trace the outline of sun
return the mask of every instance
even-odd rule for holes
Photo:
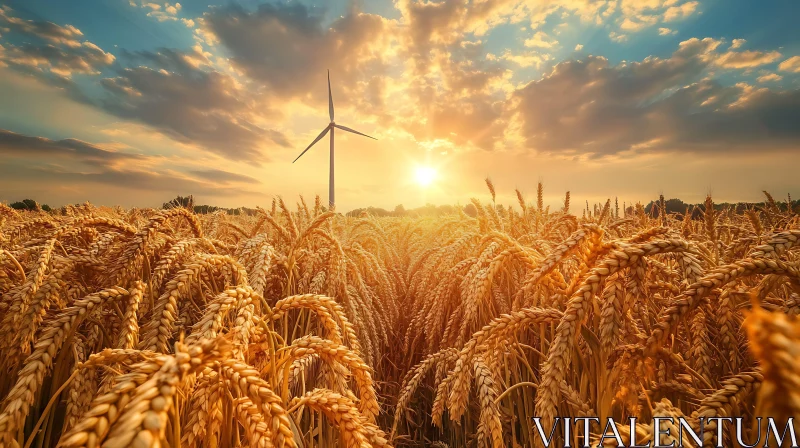
[[[437,173],[435,169],[429,166],[420,166],[416,168],[415,175],[415,179],[417,183],[421,186],[425,187],[431,185],[434,181],[436,179]]]

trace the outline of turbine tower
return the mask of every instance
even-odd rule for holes
[[[330,73],[328,69],[329,111],[330,123],[318,136],[293,162],[294,163],[314,145],[324,137],[330,131],[330,160],[329,183],[329,207],[332,211],[335,207],[334,184],[334,132],[336,128],[349,132],[376,140],[375,138],[352,129],[335,123],[334,118],[334,109],[331,90],[330,79]]]

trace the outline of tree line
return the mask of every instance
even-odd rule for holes
[[[358,217],[365,213],[373,216],[384,217],[425,216],[434,217],[458,213],[460,209],[469,216],[474,217],[478,214],[474,205],[470,203],[464,206],[452,205],[438,205],[431,204],[407,210],[401,203],[392,210],[377,207],[371,207],[357,208],[346,213],[347,216]],[[179,196],[162,204],[163,209],[179,207],[187,208],[199,214],[207,214],[221,211],[231,215],[256,215],[256,209],[246,207],[228,208],[204,204],[200,205],[195,204],[193,195]],[[800,200],[792,200],[790,196],[784,201],[776,201],[768,195],[768,202],[748,203],[743,202],[733,203],[714,203],[715,210],[734,209],[736,213],[743,213],[747,208],[774,206],[782,210],[792,209],[797,210],[800,205]],[[705,206],[701,204],[690,204],[676,198],[664,200],[664,208],[667,215],[674,214],[683,215],[689,211],[694,219],[701,219]],[[40,204],[36,201],[31,199],[25,199],[8,205],[17,210],[40,211],[50,212],[54,210],[48,204]],[[644,208],[645,212],[657,218],[662,208],[659,200],[652,200]],[[626,206],[626,213],[633,213],[633,206]],[[498,211],[502,211],[503,205],[498,204]]]

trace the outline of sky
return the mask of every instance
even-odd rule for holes
[[[800,0],[314,0],[150,2],[146,0],[0,0],[0,202],[29,198],[54,206],[87,201],[103,205],[156,206],[178,195],[194,194],[195,202],[228,207],[267,205],[278,195],[290,202],[319,195],[327,203],[329,151],[327,136],[295,163],[291,163],[328,124],[327,69],[330,73],[336,123],[376,137],[377,141],[336,130],[336,200],[338,209],[467,203],[473,197],[488,200],[484,178],[493,179],[500,203],[514,203],[514,188],[535,200],[537,182],[544,183],[546,204],[558,207],[568,189],[576,203],[606,201],[647,202],[661,194],[697,203],[710,193],[718,201],[761,201],[763,189],[780,198],[800,195]]]

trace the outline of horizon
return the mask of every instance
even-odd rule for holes
[[[468,201],[464,203],[428,203],[412,207],[407,207],[402,203],[387,207],[382,207],[371,205],[364,205],[344,210],[337,207],[336,212],[344,214],[371,209],[381,210],[392,214],[397,206],[403,206],[405,213],[411,212],[430,207],[459,207],[463,209],[472,202]],[[141,207],[132,206],[123,208],[156,209],[163,208],[175,199],[192,197],[194,207],[212,207],[228,211],[243,209],[248,210],[253,210],[257,207],[265,208],[268,204],[258,204],[254,207],[242,206],[225,207],[201,201],[194,200],[194,195],[180,195],[159,204],[151,204]],[[64,207],[68,205],[78,206],[88,202],[93,206],[106,207],[114,207],[119,204],[103,204],[86,201],[54,205],[38,201],[34,198],[24,198],[13,201],[0,201],[0,204],[11,205],[32,199],[40,207],[47,206],[53,209]],[[658,197],[642,202],[638,201],[628,201],[620,200],[617,196],[604,199],[608,201],[616,200],[621,210],[626,210],[625,205],[629,208],[634,207],[639,204],[646,208],[653,204],[657,204],[660,198]],[[715,207],[767,204],[770,200],[762,193],[762,201],[729,201],[713,199]],[[571,203],[581,207],[572,207],[570,214],[577,216],[577,210],[586,210],[586,200],[582,200],[571,195]],[[692,202],[678,198],[664,196],[664,200],[668,203],[675,200],[679,201],[688,206],[702,206],[703,201]],[[549,207],[552,213],[563,209],[564,203],[563,197],[560,204],[542,202],[545,208]],[[519,202],[515,194],[512,202],[504,203],[495,200],[497,206],[519,207]],[[770,191],[765,193],[770,193],[777,204],[788,204],[790,197],[783,197],[772,195]],[[522,195],[529,207],[535,204],[535,195],[532,201],[528,196]],[[590,206],[603,206],[604,202],[588,202]],[[791,199],[792,205],[800,200],[800,199]],[[486,197],[478,197],[477,199],[482,202]],[[491,198],[491,193],[487,190],[486,194]],[[301,199],[298,195],[297,200]],[[282,198],[286,200],[290,198]]]
[[[10,0],[0,8],[0,199],[9,202],[30,198],[47,204],[90,203],[156,207],[166,198],[189,193],[221,207],[268,205],[274,197],[328,197],[328,150],[323,140],[293,165],[293,161],[328,122],[326,72],[329,68],[337,121],[379,139],[375,141],[342,132],[336,134],[337,209],[467,203],[471,197],[486,197],[484,177],[494,180],[500,203],[515,203],[514,189],[533,196],[539,180],[545,183],[545,203],[555,207],[569,190],[576,201],[603,202],[609,197],[644,203],[661,193],[697,204],[709,193],[720,202],[759,202],[762,190],[799,197],[794,170],[800,156],[800,30],[792,23],[800,4],[680,0],[543,2],[527,0],[491,0],[479,3],[398,1],[271,1],[151,3],[138,0],[90,1],[77,6],[45,1]]]

